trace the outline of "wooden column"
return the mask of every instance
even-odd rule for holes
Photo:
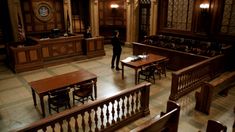
[[[91,28],[92,36],[99,36],[99,15],[98,0],[90,0],[90,9],[91,15],[90,13],[91,17]]]
[[[138,26],[139,22],[138,17],[138,0],[126,0],[127,5],[126,9],[127,13],[127,31],[126,42],[127,44],[131,44],[131,42],[139,40],[138,39]]]
[[[157,29],[157,24],[158,12],[157,8],[158,10],[158,0],[151,0],[151,4],[150,17],[150,35],[156,35]]]

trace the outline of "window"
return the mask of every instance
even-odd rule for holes
[[[235,35],[235,0],[225,0],[224,7],[223,16],[221,28],[221,32],[229,35]]]
[[[144,36],[149,35],[150,21],[149,22],[150,17],[150,13],[151,1],[149,0],[140,0],[139,3],[140,1],[139,5],[140,3],[139,16],[139,41],[142,41],[144,38]]]
[[[167,22],[166,27],[169,28],[178,30],[191,31],[192,23],[193,8],[194,2],[193,0],[168,0],[167,18]]]

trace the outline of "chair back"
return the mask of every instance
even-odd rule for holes
[[[84,83],[79,86],[80,90],[81,91],[85,91],[89,93],[92,93],[93,88],[94,84],[93,82],[87,82],[89,83]]]
[[[49,92],[49,98],[60,97],[69,97],[69,93],[70,89],[68,88],[64,88],[62,89],[61,89]]]
[[[145,70],[150,72],[150,74],[154,74],[154,73],[156,69],[156,64],[155,66],[154,64],[146,68],[147,69]]]

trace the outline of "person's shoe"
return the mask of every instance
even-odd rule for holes
[[[114,69],[116,67],[112,66],[111,65],[111,69]]]
[[[118,66],[116,69],[117,71],[122,70],[122,68],[121,70]]]

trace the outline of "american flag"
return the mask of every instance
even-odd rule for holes
[[[25,34],[24,30],[22,26],[20,15],[18,13],[18,34],[17,38],[18,36],[18,41],[24,41],[25,39]]]

